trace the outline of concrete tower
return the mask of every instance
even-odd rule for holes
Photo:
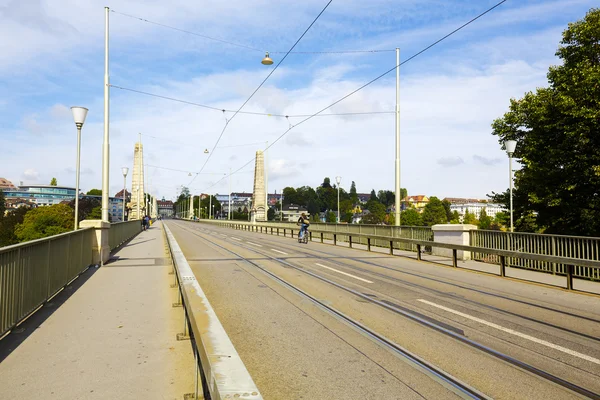
[[[132,179],[132,189],[131,202],[128,204],[131,210],[129,220],[137,219],[141,219],[145,212],[144,207],[145,207],[144,194],[144,178],[143,155],[143,146],[141,142],[135,143],[134,152],[134,161]],[[139,206],[139,212],[138,209],[138,204]]]
[[[256,151],[255,166],[254,185],[252,201],[252,221],[267,221],[267,216],[266,203],[264,167],[264,156],[262,151]]]

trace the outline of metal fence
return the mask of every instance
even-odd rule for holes
[[[141,232],[142,229],[141,220],[131,220],[131,221],[112,223],[110,227],[109,236],[109,244],[111,251],[113,250],[134,236]]]
[[[470,246],[517,251],[526,253],[541,254],[597,261],[600,261],[600,238],[526,233],[516,233],[496,231],[472,230],[470,234]],[[530,269],[553,274],[565,275],[569,264],[555,263],[509,257],[506,261],[508,266]],[[574,266],[573,276],[594,280],[600,280],[600,269],[581,266]],[[499,257],[494,255],[478,253],[472,253],[473,260],[496,264],[500,263]]]
[[[0,248],[0,337],[13,328],[87,268],[92,262],[92,243],[94,239],[94,231],[91,227],[75,231],[15,245]]]

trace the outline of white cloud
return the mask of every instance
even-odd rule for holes
[[[460,165],[464,163],[464,160],[460,157],[456,156],[454,157],[446,157],[440,158],[435,162],[440,165],[447,167],[452,167]]]
[[[27,183],[37,183],[36,181],[38,180],[40,175],[39,172],[32,168],[30,168],[25,170],[22,174],[22,178],[29,182]]]

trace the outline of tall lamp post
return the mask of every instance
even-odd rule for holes
[[[396,145],[395,154],[395,226],[401,226],[401,196],[400,173],[400,81],[400,52],[399,48],[396,48],[396,62],[397,66],[396,71],[396,99],[395,122]]]
[[[340,221],[340,188],[341,178],[340,176],[336,176],[337,192],[337,222],[339,225]]]
[[[513,216],[513,184],[512,163],[512,159],[517,143],[515,140],[506,140],[504,143],[509,159],[509,166],[510,200],[510,231],[514,233]]]
[[[122,167],[122,171],[124,178],[123,200],[123,214],[122,219],[123,223],[125,221],[126,205],[126,179],[129,169],[128,167]]]
[[[76,186],[75,201],[74,230],[78,230],[78,214],[79,192],[80,168],[80,159],[81,137],[81,130],[84,123],[87,115],[88,109],[83,107],[73,106],[71,109],[73,116],[77,129],[77,149],[76,172]]]

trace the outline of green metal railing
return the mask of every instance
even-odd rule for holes
[[[38,308],[91,265],[92,261],[92,251],[94,236],[94,229],[86,228],[37,240],[0,248],[0,338]]]
[[[112,223],[110,227],[109,238],[109,244],[111,251],[113,250],[134,236],[141,232],[142,229],[141,220],[131,220],[131,221]]]
[[[600,238],[594,237],[587,237],[523,233],[514,233],[497,231],[471,230],[470,235],[470,246],[516,251],[534,254],[542,254],[554,256],[582,259],[596,261],[600,261]],[[553,274],[565,275],[570,264],[566,264],[509,257],[506,261],[508,266],[530,269]],[[593,280],[600,280],[600,269],[574,265],[573,276]],[[472,253],[473,260],[489,263],[500,264],[499,256],[490,254]]]

